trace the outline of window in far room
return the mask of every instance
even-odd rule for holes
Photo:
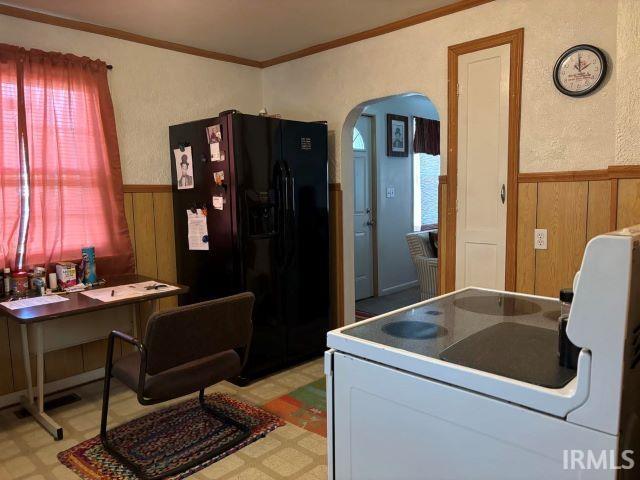
[[[365,150],[365,145],[364,140],[360,132],[357,128],[358,127],[354,127],[353,132],[353,149],[362,151]]]
[[[413,153],[414,206],[413,223],[415,231],[427,230],[433,228],[437,228],[438,220],[438,188],[440,169],[440,155],[432,155],[424,153]],[[416,120],[414,116],[413,121],[413,130],[415,136]]]

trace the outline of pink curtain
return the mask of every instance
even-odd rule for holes
[[[20,216],[20,167],[18,143],[17,73],[17,66],[14,53],[0,50],[0,207],[0,266],[12,264],[16,254],[18,227]]]
[[[11,69],[11,61],[7,62],[7,70],[15,72],[18,94],[23,84],[24,100],[24,114],[28,143],[29,220],[26,241],[25,266],[46,265],[62,260],[79,260],[81,247],[95,246],[99,275],[133,272],[133,254],[124,212],[122,181],[114,115],[108,84],[106,64],[98,60],[0,45],[0,50],[5,57],[13,56],[15,66]],[[11,214],[3,217],[3,251],[6,245],[5,264],[12,262],[17,240],[13,202],[5,198],[2,209],[11,208]],[[0,158],[4,177],[5,166],[14,167],[21,163],[14,147],[10,154]],[[3,146],[17,144],[17,136],[2,128]],[[3,196],[15,196],[10,177],[7,181],[11,184],[8,195],[3,186]],[[11,87],[0,102],[12,102]]]

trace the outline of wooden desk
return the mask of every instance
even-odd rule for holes
[[[187,287],[157,280],[158,282],[178,287],[178,290],[151,290],[143,296],[110,302],[105,302],[85,296],[79,292],[66,294],[67,301],[13,310],[0,305],[0,312],[20,325],[24,364],[27,387],[27,397],[21,397],[20,404],[57,440],[63,439],[63,429],[50,417],[44,411],[44,352],[81,344],[99,338],[106,338],[111,330],[116,329],[129,330],[128,322],[134,337],[138,337],[135,305],[144,302],[152,302],[152,311],[157,310],[157,301],[161,298],[182,294],[188,291]],[[98,288],[106,288],[154,280],[140,275],[123,275],[106,278],[107,284]],[[34,394],[29,350],[30,346],[29,335],[30,331],[35,340],[37,380],[36,384],[37,394]],[[130,319],[108,314],[104,311],[127,306],[133,307]],[[85,317],[80,314],[93,313],[100,317],[94,322],[87,322]]]

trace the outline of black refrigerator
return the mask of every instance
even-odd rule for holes
[[[323,122],[309,123],[242,114],[233,111],[216,117],[169,127],[171,156],[176,254],[178,282],[190,286],[190,293],[180,300],[183,305],[245,291],[254,292],[256,299],[253,316],[253,339],[247,364],[238,383],[243,383],[323,353],[329,324],[329,257],[327,127]],[[207,212],[208,250],[189,250],[186,212],[204,208]],[[193,188],[178,188],[178,176],[182,175],[179,157],[189,150],[191,154],[193,173]],[[219,155],[213,154],[207,129],[216,125]]]

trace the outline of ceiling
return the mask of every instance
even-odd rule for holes
[[[8,5],[124,31],[156,39],[259,61],[263,61],[315,45],[360,32],[458,2],[456,0],[169,0],[15,0],[2,2]]]

